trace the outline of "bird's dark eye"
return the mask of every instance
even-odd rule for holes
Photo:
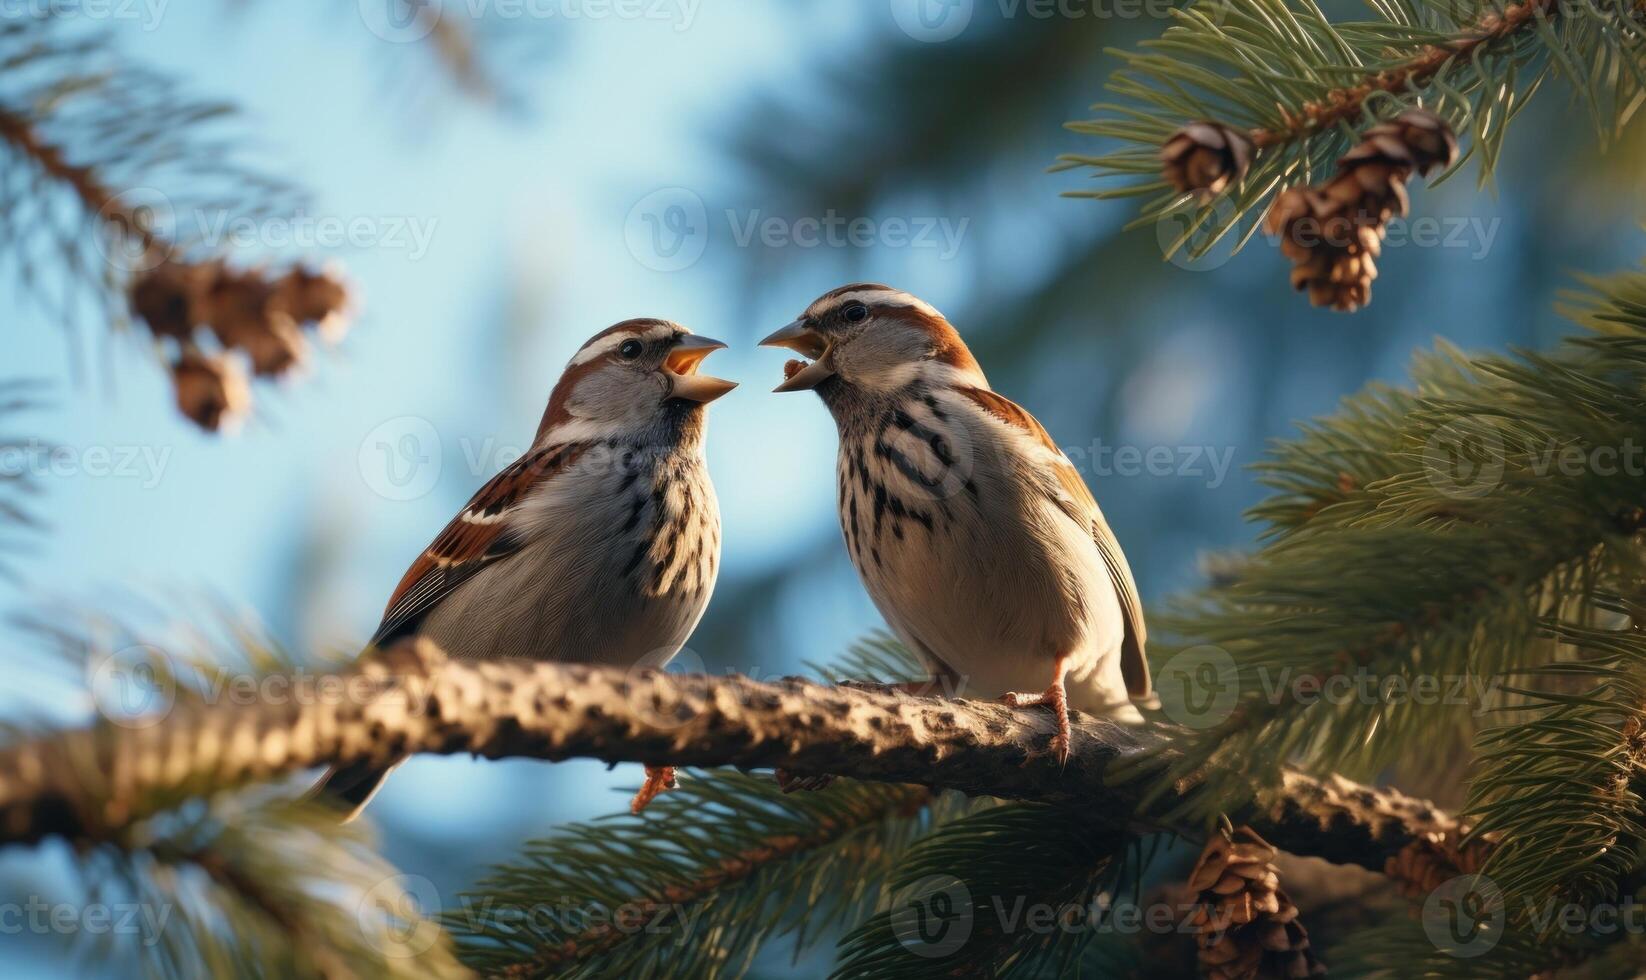
[[[869,310],[867,306],[861,303],[853,303],[844,308],[843,314],[846,320],[854,323],[861,322],[869,317]]]
[[[631,339],[623,342],[618,349],[618,353],[621,358],[625,360],[633,360],[639,357],[643,350],[643,345],[640,341]]]

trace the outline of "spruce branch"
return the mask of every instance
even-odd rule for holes
[[[363,0],[358,9],[347,7],[348,28],[358,30],[362,18],[369,33],[384,42],[389,53],[385,84],[396,102],[413,110],[407,118],[426,123],[425,105],[455,97],[488,109],[515,110],[529,108],[532,92],[529,72],[556,43],[557,32],[523,29],[522,19],[555,21],[560,18],[524,18],[518,8],[511,12],[498,6],[448,0]]]
[[[1637,0],[1524,0],[1503,4],[1488,0],[1374,0],[1375,20],[1333,22],[1310,0],[1203,0],[1175,13],[1176,23],[1136,51],[1117,52],[1126,64],[1108,83],[1115,100],[1093,106],[1099,116],[1069,128],[1119,145],[1101,154],[1066,154],[1059,168],[1088,168],[1095,177],[1130,177],[1133,184],[1072,195],[1097,198],[1146,197],[1136,224],[1174,221],[1168,256],[1182,249],[1199,258],[1232,233],[1238,248],[1256,235],[1273,196],[1285,186],[1315,184],[1350,149],[1359,131],[1417,107],[1432,111],[1469,140],[1463,159],[1477,158],[1482,181],[1491,178],[1510,124],[1551,75],[1560,75],[1583,103],[1603,142],[1633,118],[1646,87],[1646,7]],[[1252,151],[1218,163],[1217,151],[1231,141],[1216,132],[1234,136]]]
[[[953,821],[917,842],[893,876],[889,903],[842,940],[835,977],[857,980],[911,980],[928,977],[979,976],[1001,977],[1069,976],[1099,930],[1105,899],[1134,885],[1149,863],[1121,820],[1107,819],[1076,810],[1037,804],[1010,804],[987,808]],[[1030,921],[1063,923],[1067,929],[1025,928]]]
[[[1185,774],[1207,764],[1220,791],[1237,797],[1272,779],[1288,761],[1318,771],[1371,771],[1441,742],[1472,739],[1482,710],[1533,706],[1505,685],[1507,678],[1555,661],[1577,660],[1608,651],[1551,639],[1550,630],[1594,625],[1605,595],[1633,595],[1642,564],[1640,533],[1646,526],[1638,433],[1646,417],[1646,307],[1633,300],[1646,286],[1646,275],[1635,273],[1610,280],[1579,304],[1599,331],[1570,339],[1551,352],[1469,357],[1449,348],[1418,358],[1411,391],[1377,386],[1349,400],[1338,415],[1308,424],[1301,438],[1277,445],[1262,472],[1278,492],[1253,513],[1269,521],[1268,544],[1242,567],[1239,578],[1180,603],[1161,623],[1176,635],[1214,646],[1233,663],[1228,681],[1237,689],[1226,715],[1183,744]],[[1422,703],[1414,698],[1303,699],[1289,696],[1298,686],[1361,674],[1410,686],[1423,678],[1476,683],[1468,704]],[[1218,775],[1233,769],[1250,778],[1225,780]]]
[[[15,466],[0,474],[0,579],[18,580],[13,556],[24,547],[29,535],[42,526],[31,502],[41,491],[40,483],[29,466]],[[10,424],[13,417],[25,415],[42,406],[43,383],[28,379],[0,380],[0,420]],[[50,448],[24,435],[7,432],[0,435],[0,457],[22,460],[33,454],[45,454]]]
[[[445,937],[433,923],[412,916],[404,878],[380,858],[360,829],[338,827],[332,815],[278,800],[222,801],[188,807],[159,819],[137,822],[116,838],[75,848],[67,863],[86,906],[136,910],[133,928],[113,930],[103,937],[88,934],[81,942],[98,944],[100,954],[128,974],[182,979],[206,976],[381,977],[399,980],[466,977]]]
[[[389,650],[354,673],[324,677],[317,688],[329,695],[239,705],[180,698],[166,718],[146,727],[121,728],[108,724],[23,741],[0,750],[0,841],[28,844],[45,838],[106,839],[131,823],[188,799],[325,765],[382,762],[411,752],[561,760],[576,757],[689,766],[771,767],[1088,808],[1094,812],[1131,813],[1147,789],[1138,780],[1114,786],[1106,778],[1119,763],[1138,760],[1148,748],[1161,763],[1174,761],[1150,734],[1098,719],[1080,717],[1069,762],[1062,770],[1043,751],[1050,720],[998,704],[919,698],[884,690],[828,685],[793,679],[764,683],[737,676],[717,678],[555,663],[473,663],[451,660],[422,641]],[[1398,793],[1287,772],[1274,795],[1247,807],[1253,828],[1285,849],[1376,869],[1416,835],[1456,828],[1450,817]],[[1197,790],[1195,779],[1176,779],[1173,798]]]
[[[494,869],[444,918],[468,964],[488,975],[576,977],[678,975],[709,977],[740,976],[764,943],[791,935],[797,955],[839,925],[854,923],[882,897],[882,883],[896,871],[911,840],[964,808],[957,798],[938,800],[927,790],[911,786],[842,782],[824,792],[784,795],[769,778],[723,772],[691,774],[641,814],[558,829],[547,838],[526,843],[519,860]]]
[[[401,9],[401,17],[409,16],[417,33],[425,34],[427,42],[433,52],[436,63],[444,68],[458,88],[467,94],[488,99],[495,95],[495,90],[480,68],[474,39],[454,18],[442,17],[442,7],[437,3],[429,3],[424,0],[386,0]]]
[[[181,412],[203,427],[214,430],[232,422],[249,400],[239,369],[224,353],[243,355],[260,376],[283,374],[303,358],[308,346],[298,327],[311,326],[329,340],[338,339],[350,293],[337,274],[295,267],[282,274],[255,267],[229,267],[211,230],[231,220],[253,221],[298,210],[304,197],[293,185],[245,162],[226,124],[236,115],[232,106],[191,98],[174,80],[114,56],[107,37],[69,30],[49,18],[20,18],[0,26],[0,185],[6,192],[0,211],[0,244],[9,270],[50,319],[75,327],[89,308],[94,319],[121,329],[135,318],[148,329],[154,350],[171,371]]]
[[[1262,149],[1297,141],[1342,124],[1352,124],[1364,116],[1368,102],[1378,93],[1394,96],[1428,87],[1449,64],[1471,60],[1479,49],[1512,40],[1518,33],[1535,29],[1539,22],[1559,17],[1565,0],[1521,0],[1498,9],[1487,8],[1478,21],[1460,31],[1457,36],[1421,47],[1416,53],[1353,84],[1334,87],[1318,97],[1305,102],[1297,114],[1287,113],[1284,124],[1274,127],[1258,126],[1247,135],[1256,148]]]
[[[1550,628],[1553,638],[1588,652],[1581,660],[1548,665],[1529,673],[1522,681],[1531,717],[1519,724],[1502,726],[1483,732],[1477,742],[1477,772],[1467,814],[1475,839],[1496,841],[1479,869],[1508,897],[1522,927],[1529,927],[1522,912],[1549,902],[1590,905],[1617,901],[1620,880],[1639,865],[1646,836],[1646,811],[1639,790],[1646,759],[1646,639],[1636,631],[1567,625]],[[1557,924],[1544,922],[1542,939]]]
[[[1501,980],[1505,977],[1569,977],[1587,975],[1570,973],[1566,970],[1603,949],[1592,942],[1577,948],[1540,942],[1526,932],[1510,928],[1492,932],[1484,950],[1449,938],[1437,944],[1436,935],[1416,916],[1394,916],[1353,933],[1332,949],[1332,968],[1337,972],[1350,977],[1380,977],[1385,976],[1443,978],[1450,980]],[[1600,972],[1594,977],[1624,977],[1627,972]],[[1636,944],[1619,942],[1611,946],[1628,949]]]
[[[339,826],[334,813],[296,803],[280,788],[265,787],[241,793],[179,800],[177,805],[138,815],[99,837],[81,837],[62,850],[70,876],[63,898],[83,907],[135,910],[138,928],[82,932],[77,940],[126,974],[181,979],[208,976],[246,976],[436,978],[468,976],[454,958],[450,939],[420,912],[432,902],[418,877],[402,875],[380,857],[365,826]],[[300,661],[274,642],[260,624],[215,602],[148,601],[136,593],[118,599],[119,616],[63,604],[32,609],[15,624],[38,641],[41,655],[30,661],[40,683],[21,683],[19,690],[43,692],[58,712],[64,705],[59,682],[67,681],[121,724],[143,724],[155,718],[129,710],[153,698],[153,703],[196,702],[236,685],[275,683],[347,664],[343,658]],[[18,746],[40,732],[5,726],[4,744]]]
[[[741,976],[766,944],[790,938],[796,957],[841,927],[855,924],[887,894],[887,884],[902,866],[911,841],[967,810],[965,798],[912,786],[836,780],[826,792],[786,793],[770,778],[724,771],[693,773],[640,814],[555,830],[548,838],[527,843],[520,858],[497,868],[445,918],[468,964],[489,974],[577,976],[646,975]],[[914,680],[921,669],[901,646],[879,634],[852,646],[839,664],[814,667],[825,679]]]
[[[0,104],[0,139],[10,144],[13,151],[36,165],[45,178],[62,183],[70,190],[86,213],[98,216],[109,224],[116,234],[134,239],[141,254],[167,258],[174,254],[176,247],[158,235],[141,214],[138,207],[121,202],[117,193],[103,184],[93,167],[69,163],[61,147],[46,142],[37,131],[31,119],[22,113]]]

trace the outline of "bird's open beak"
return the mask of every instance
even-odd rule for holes
[[[726,348],[726,343],[695,335],[686,335],[679,339],[664,360],[663,369],[671,384],[670,397],[701,403],[711,402],[738,386],[735,382],[698,374],[697,370],[702,360],[714,351]]]
[[[775,388],[774,392],[786,392],[812,389],[835,373],[829,362],[829,346],[819,333],[807,325],[803,318],[796,320],[760,341],[761,346],[786,348],[812,360],[809,362],[792,359],[785,364],[785,380]]]

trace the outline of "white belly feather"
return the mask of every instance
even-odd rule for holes
[[[1081,527],[1042,489],[1031,459],[1011,436],[959,406],[942,402],[910,406],[916,428],[885,435],[870,431],[842,441],[840,464],[841,512],[853,561],[883,617],[908,646],[961,677],[960,697],[993,698],[1009,692],[1039,692],[1053,683],[1060,659],[1064,662],[1071,705],[1086,712],[1132,713],[1119,667],[1125,622],[1108,570],[1088,528]],[[884,506],[876,509],[878,486],[902,507]],[[941,454],[922,436],[931,431],[943,435]],[[877,438],[896,451],[897,458],[875,450]]]
[[[464,657],[546,659],[628,666],[640,662],[659,667],[675,654],[692,632],[708,604],[718,569],[720,538],[718,503],[700,455],[663,458],[657,469],[635,477],[602,459],[574,467],[555,483],[554,492],[533,499],[523,509],[522,528],[530,540],[520,551],[477,573],[431,613],[420,632]]]

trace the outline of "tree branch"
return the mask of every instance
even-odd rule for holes
[[[47,837],[110,840],[135,822],[194,797],[320,766],[391,760],[409,752],[561,760],[578,757],[688,766],[770,767],[1072,806],[1111,816],[1132,813],[1176,754],[1158,733],[1076,715],[1069,763],[1061,770],[1046,752],[1051,716],[992,703],[914,697],[888,690],[820,684],[791,677],[771,682],[545,662],[478,663],[448,659],[431,645],[421,641],[388,651],[350,674],[325,678],[311,690],[248,706],[182,698],[166,718],[146,727],[97,726],[38,738],[0,749],[0,843],[32,843]],[[1457,822],[1428,804],[1392,791],[1288,772],[1281,788],[1231,816],[1286,850],[1380,870],[1415,840],[1456,837]],[[1173,798],[1134,814],[1138,820],[1198,836],[1201,828],[1172,823]],[[1194,789],[1189,779],[1176,787],[1180,794]]]
[[[648,921],[661,910],[707,900],[720,891],[740,885],[762,870],[810,851],[820,850],[895,816],[912,817],[932,803],[932,794],[921,787],[891,787],[884,793],[863,796],[857,804],[835,818],[822,820],[810,832],[770,834],[757,843],[715,860],[686,883],[671,883],[637,895],[618,907],[637,919]],[[599,921],[557,944],[538,946],[528,958],[486,972],[502,978],[521,978],[556,975],[573,964],[589,962],[639,937],[635,931],[619,928],[611,921]]]
[[[43,140],[26,116],[0,104],[0,140],[10,145],[21,156],[33,162],[44,175],[68,187],[86,213],[107,223],[124,236],[132,238],[142,246],[144,259],[153,265],[162,259],[176,257],[176,248],[172,243],[161,238],[129,207],[120,203],[117,195],[97,177],[94,167],[70,163],[61,148]]]
[[[1361,83],[1331,90],[1324,98],[1308,103],[1299,117],[1288,119],[1288,125],[1278,128],[1255,128],[1249,134],[1255,146],[1260,149],[1287,143],[1359,118],[1367,99],[1379,92],[1392,94],[1425,86],[1452,60],[1470,58],[1477,49],[1500,42],[1537,23],[1540,19],[1560,16],[1560,0],[1522,0],[1506,7],[1500,12],[1488,12],[1472,32],[1449,41],[1429,46],[1397,67],[1381,71]]]
[[[482,70],[475,40],[467,30],[456,22],[456,18],[445,16],[441,5],[423,0],[391,0],[401,8],[401,17],[410,19],[414,31],[427,40],[435,60],[464,94],[487,100],[493,99],[497,94]]]

